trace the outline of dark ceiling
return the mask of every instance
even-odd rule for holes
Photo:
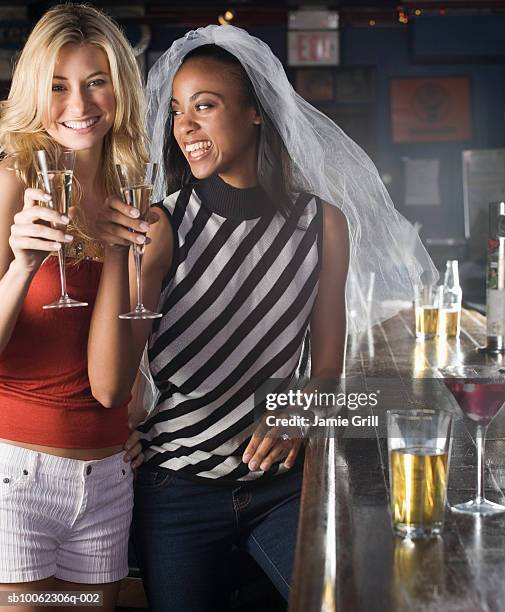
[[[392,23],[396,22],[400,9],[411,15],[416,10],[422,10],[423,14],[470,14],[475,12],[496,13],[505,13],[505,0],[408,0],[403,2],[396,0],[317,0],[156,0],[91,0],[91,4],[101,7],[110,7],[113,14],[121,8],[144,7],[144,18],[120,18],[121,22],[132,20],[147,23],[163,22],[183,25],[189,20],[194,23],[196,17],[203,22],[215,21],[215,16],[228,9],[235,9],[238,24],[285,24],[287,11],[299,8],[299,6],[336,9],[340,12],[341,24],[358,24],[373,17],[377,22]],[[52,5],[62,2],[64,0],[27,0],[21,3],[14,0],[0,0],[0,6],[28,6],[28,18],[35,20]]]

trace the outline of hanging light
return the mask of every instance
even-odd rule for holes
[[[398,21],[403,24],[407,24],[409,22],[408,11],[406,8],[401,5],[397,6],[398,17]]]
[[[220,25],[228,25],[232,22],[235,17],[235,14],[233,10],[227,9],[224,13],[219,15],[218,17],[218,21]]]

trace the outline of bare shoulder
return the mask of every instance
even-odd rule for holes
[[[151,242],[146,250],[145,259],[147,267],[155,267],[163,274],[167,272],[170,268],[172,260],[174,239],[172,226],[166,213],[158,207],[154,207],[150,210],[152,215],[156,215],[158,219],[155,223],[151,223],[148,235]]]
[[[325,237],[327,233],[334,234],[340,238],[348,237],[348,223],[345,215],[338,207],[324,201],[322,202],[323,216],[323,225]]]
[[[3,276],[13,258],[13,254],[9,245],[9,238],[14,217],[23,207],[23,195],[25,187],[21,180],[17,177],[14,171],[9,169],[7,162],[3,161],[0,164],[0,276]]]
[[[159,245],[159,248],[164,248],[171,247],[173,240],[173,231],[172,226],[166,213],[159,207],[151,207],[151,213],[157,215],[158,221],[152,224],[149,233],[149,237]]]
[[[9,164],[4,159],[0,163],[0,218],[3,220],[12,218],[15,213],[22,209],[23,205],[23,193],[26,187],[13,170],[9,168]]]
[[[322,262],[323,268],[334,267],[336,261],[340,262],[343,269],[347,270],[349,257],[349,231],[347,219],[344,213],[337,207],[326,202],[322,202],[323,216],[323,245]]]

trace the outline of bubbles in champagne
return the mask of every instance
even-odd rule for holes
[[[140,212],[140,219],[145,220],[147,216],[150,207],[153,188],[152,184],[145,184],[141,185],[137,185],[122,189],[122,194],[124,199],[127,204],[139,210]]]
[[[61,214],[67,215],[71,200],[71,194],[73,174],[72,170],[51,171],[47,172],[47,177],[49,185],[49,193],[51,196],[51,201],[44,201],[40,203],[47,207],[55,210]],[[38,173],[39,182],[42,187],[46,184],[42,173]]]

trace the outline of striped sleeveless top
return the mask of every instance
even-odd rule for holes
[[[162,285],[159,307],[164,316],[156,321],[148,346],[150,369],[160,393],[157,405],[139,429],[144,439],[146,463],[176,472],[181,477],[227,484],[274,476],[286,471],[279,461],[267,473],[251,472],[241,458],[255,428],[255,391],[270,379],[290,380],[296,371],[307,366],[309,320],[317,292],[320,267],[322,212],[319,200],[310,194],[301,194],[287,219],[275,212],[262,188],[235,189],[214,175],[169,196],[159,205],[169,218],[174,236],[174,249],[172,266]]]

